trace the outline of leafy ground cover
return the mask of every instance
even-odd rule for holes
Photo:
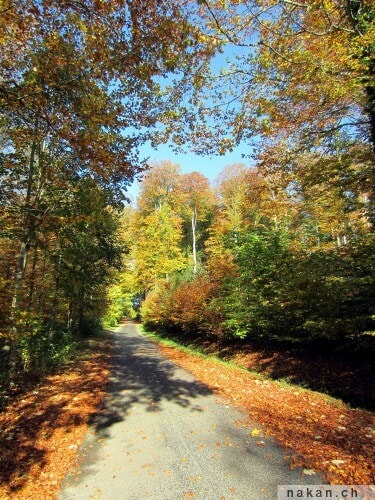
[[[361,351],[341,346],[324,345],[303,347],[288,343],[232,339],[225,339],[212,335],[203,336],[170,332],[161,332],[160,337],[164,339],[169,338],[179,344],[232,363],[253,372],[257,372],[275,380],[282,380],[338,398],[352,406],[375,411],[375,375],[373,359],[374,346],[369,344],[366,349]]]
[[[189,371],[216,393],[244,409],[250,420],[245,417],[237,425],[251,426],[251,421],[259,422],[259,426],[250,431],[259,446],[264,446],[263,435],[273,435],[286,449],[292,467],[303,466],[306,475],[322,471],[331,484],[374,484],[374,458],[375,422],[373,413],[360,409],[353,409],[341,401],[292,385],[275,381],[224,362],[181,348],[170,342],[168,346],[158,340],[159,348],[164,355]],[[78,449],[83,440],[93,416],[98,412],[105,397],[105,387],[109,376],[110,340],[90,340],[84,355],[60,372],[49,376],[36,386],[14,396],[0,416],[0,498],[21,500],[30,499],[56,499],[63,479],[68,469],[74,466]]]
[[[99,339],[91,340],[85,342],[78,359],[66,366],[59,372],[48,376],[36,385],[12,395],[9,399],[6,409],[0,415],[0,498],[24,499],[55,499],[67,470],[73,466],[77,451],[85,436],[90,420],[99,409],[105,395],[104,389],[108,379],[110,346],[108,340]]]
[[[304,473],[313,475],[320,470],[331,484],[374,484],[375,462],[374,458],[375,440],[375,419],[373,413],[362,409],[355,409],[338,399],[294,385],[273,380],[261,375],[250,372],[232,364],[216,361],[212,358],[201,354],[195,354],[186,348],[179,348],[176,344],[158,339],[160,351],[177,364],[188,370],[217,394],[231,400],[234,404],[244,408],[252,421],[260,422],[262,429],[252,429],[252,436],[258,440],[259,447],[264,445],[262,434],[271,435],[284,447],[288,450],[291,467],[299,466],[304,468]],[[252,425],[243,421],[238,425]]]

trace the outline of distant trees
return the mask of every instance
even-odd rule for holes
[[[342,344],[363,339],[373,328],[374,279],[372,269],[374,257],[371,248],[373,237],[365,201],[356,190],[355,174],[348,180],[347,191],[337,190],[334,183],[326,183],[323,172],[308,188],[309,171],[314,176],[317,158],[300,158],[299,168],[303,171],[300,181],[293,175],[293,182],[286,182],[284,176],[272,174],[264,175],[259,170],[247,168],[242,164],[229,166],[219,175],[216,190],[210,193],[214,201],[209,222],[206,226],[203,251],[197,273],[192,272],[187,260],[180,269],[163,276],[159,274],[148,287],[141,311],[145,321],[153,325],[185,331],[245,338],[264,338],[305,343],[327,341]],[[182,188],[177,176],[173,198],[178,199],[177,191]],[[176,216],[184,213],[177,204],[170,208]],[[144,265],[144,261],[135,261],[135,273]],[[183,249],[183,239],[179,238],[179,246]],[[345,171],[350,173],[349,162]]]
[[[182,174],[179,166],[167,161],[154,165],[145,177],[141,185],[141,191],[138,201],[138,209],[132,217],[131,224],[133,239],[131,246],[132,250],[131,255],[134,260],[136,279],[140,292],[148,291],[160,280],[169,279],[176,270],[191,269],[194,274],[198,271],[198,260],[197,251],[201,248],[200,241],[202,234],[198,231],[207,218],[208,212],[212,206],[212,193],[207,180],[204,176],[196,172],[189,174]]]
[[[168,112],[171,106],[177,111],[180,103],[173,101],[172,84],[167,88],[162,82],[167,75],[178,80],[202,65],[214,52],[200,40],[200,29],[189,22],[187,6],[176,1],[110,2],[37,0],[25,2],[4,0],[0,7],[0,222],[0,274],[0,362],[5,378],[13,378],[24,369],[45,364],[44,360],[58,357],[55,351],[63,337],[92,330],[105,312],[107,287],[114,269],[119,267],[123,251],[118,232],[118,216],[127,186],[147,166],[138,157],[138,146],[152,136],[155,141],[171,119]],[[38,342],[40,349],[32,350]]]

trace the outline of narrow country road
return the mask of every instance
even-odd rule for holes
[[[103,412],[95,421],[80,452],[80,464],[78,470],[68,475],[60,495],[60,500],[79,499],[103,499],[120,500],[148,498],[161,500],[168,499],[174,500],[192,498],[210,500],[231,499],[258,500],[264,498],[277,499],[277,484],[321,483],[321,478],[301,475],[301,470],[291,471],[283,456],[284,452],[269,439],[263,438],[265,445],[259,446],[248,429],[238,423],[245,418],[241,412],[216,396],[185,371],[179,368],[160,355],[155,345],[139,333],[135,324],[128,322],[120,327],[113,335],[114,349],[110,396]]]

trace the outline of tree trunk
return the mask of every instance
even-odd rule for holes
[[[35,244],[34,249],[32,263],[32,267],[29,286],[28,303],[28,311],[31,311],[34,297],[35,283],[36,274],[36,270],[38,259],[38,246],[36,245]]]
[[[373,83],[375,75],[375,60],[374,45],[370,43],[363,46],[362,53],[362,59],[368,61],[366,70],[363,76],[363,81],[367,98],[367,102],[364,109],[369,118],[370,139],[374,153],[375,153],[375,87]],[[369,5],[365,6],[363,1],[359,0],[348,0],[348,12],[354,31],[359,38],[365,34],[367,27],[371,21],[375,21],[375,9]]]
[[[192,215],[191,223],[192,227],[192,234],[193,242],[192,240],[193,254],[193,273],[196,274],[197,272],[197,262],[196,241],[196,231],[197,215],[197,211],[196,207],[194,207]]]
[[[59,303],[58,296],[60,284],[60,273],[62,257],[62,253],[60,249],[57,267],[56,271],[55,284],[54,294],[52,302],[52,308],[50,320],[49,331],[49,335],[52,336],[54,331],[57,313],[58,305]]]
[[[31,146],[29,164],[26,198],[25,201],[25,212],[23,224],[24,230],[21,242],[17,267],[15,271],[14,278],[13,294],[11,304],[9,322],[9,338],[10,342],[9,361],[9,377],[11,384],[16,377],[17,369],[20,359],[17,335],[18,337],[17,315],[19,308],[24,279],[24,275],[27,261],[28,254],[34,231],[34,225],[31,214],[31,203],[33,187],[35,166],[35,158],[37,145],[34,141]]]
[[[37,146],[35,142],[31,145],[28,177],[27,186],[27,190],[25,202],[25,212],[23,225],[24,231],[21,242],[17,268],[15,272],[13,294],[11,306],[10,320],[14,320],[19,303],[19,295],[22,287],[24,274],[26,266],[28,253],[30,247],[33,231],[34,230],[31,213],[31,201],[34,177],[35,165],[35,157]]]

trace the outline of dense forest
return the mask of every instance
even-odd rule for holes
[[[341,345],[364,341],[373,328],[371,314],[374,299],[371,272],[373,264],[373,245],[362,192],[356,192],[355,179],[345,192],[332,182],[327,182],[320,171],[322,159],[304,158],[302,162],[303,177],[294,178],[293,187],[278,175],[265,175],[257,168],[247,168],[242,164],[232,164],[221,172],[214,187],[198,172],[184,174],[176,163],[164,162],[154,165],[142,183],[137,206],[128,208],[123,217],[124,233],[129,250],[121,276],[112,293],[118,297],[118,307],[125,297],[139,299],[141,319],[153,326],[232,337],[273,339],[307,343],[328,340]],[[113,306],[112,315],[117,319],[122,312]],[[311,185],[309,179],[319,176],[323,177]],[[355,166],[346,165],[346,171]]]
[[[371,0],[247,1],[139,0],[132,2],[96,0],[41,0],[0,2],[0,350],[1,382],[13,382],[24,373],[39,373],[66,357],[78,337],[115,323],[123,316],[135,310],[148,325],[233,338],[262,338],[310,344],[323,341],[332,346],[369,347],[374,336],[374,267],[375,13]],[[227,166],[212,186],[202,173],[183,174],[179,166],[164,160],[150,167],[138,152],[145,142],[155,145],[169,141],[177,151],[188,147],[200,154],[223,154],[242,142],[248,145],[249,157],[241,164]],[[126,202],[126,190],[137,175],[143,177],[136,207]]]

